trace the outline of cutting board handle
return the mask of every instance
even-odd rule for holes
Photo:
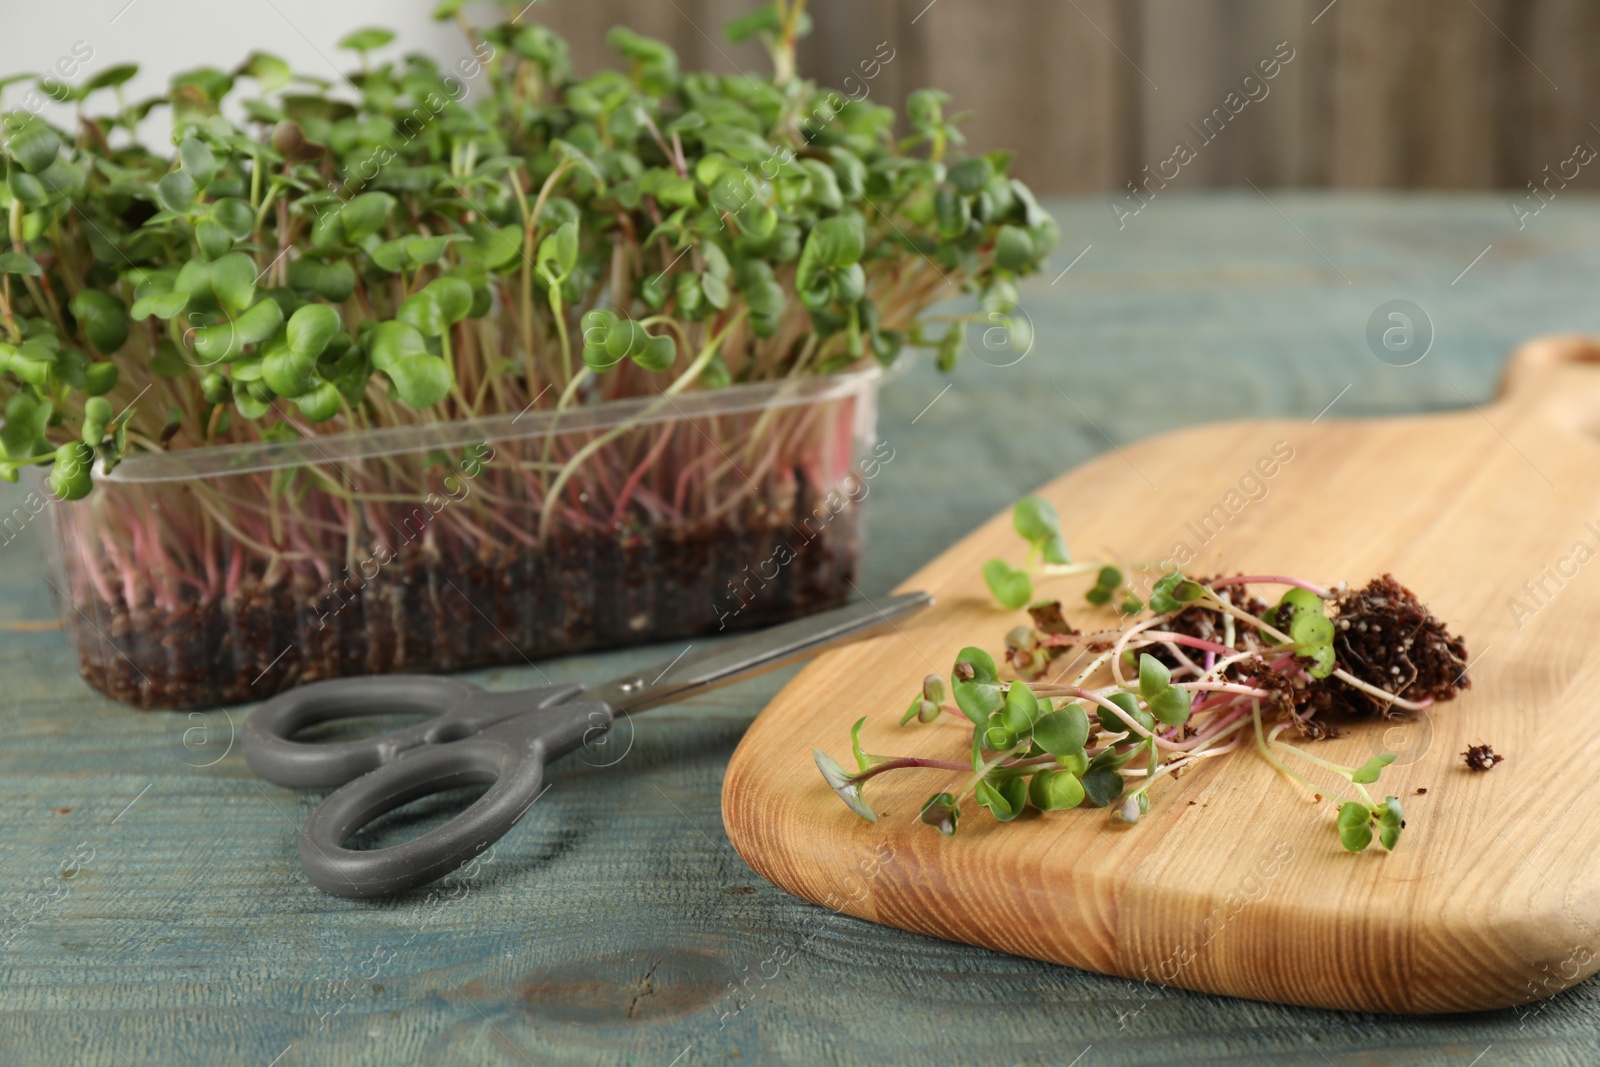
[[[1600,337],[1577,334],[1538,337],[1524,343],[1513,352],[1503,372],[1497,392],[1498,405],[1537,413],[1540,418],[1585,435],[1600,437]]]

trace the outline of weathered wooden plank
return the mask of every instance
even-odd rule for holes
[[[916,53],[923,47],[921,31],[907,23],[914,13],[902,20],[901,6],[895,3],[851,4],[824,3],[812,6],[816,29],[800,46],[798,63],[802,75],[852,98],[898,105],[914,87]]]
[[[1501,127],[1496,120],[1497,101],[1506,91],[1505,43],[1494,23],[1504,18],[1504,6],[1491,0],[1475,0],[1476,7],[1445,0],[1427,0],[1410,10],[1411,31],[1420,46],[1415,49],[1408,96],[1410,110],[1405,135],[1407,184],[1430,188],[1490,188],[1494,183]]]
[[[1343,187],[1398,186],[1404,182],[1406,153],[1407,71],[1413,52],[1411,24],[1400,7],[1377,0],[1343,0],[1320,18],[1335,38],[1333,69],[1329,73],[1332,83],[1330,184]]]
[[[1536,5],[1514,5],[1506,11],[1501,26],[1511,40],[1501,42],[1498,77],[1504,87],[1499,99],[1498,117],[1503,126],[1504,148],[1499,157],[1496,179],[1520,195],[1528,195],[1527,183],[1538,185],[1541,196],[1564,195],[1566,190],[1600,188],[1600,166],[1573,164],[1574,148],[1581,143],[1600,151],[1600,83],[1593,61],[1593,42],[1600,33],[1600,8],[1574,0],[1548,0]]]
[[[1174,0],[1145,0],[1141,7],[1144,64],[1159,88],[1139,84],[1143,151],[1140,167],[1150,166],[1159,177],[1177,172],[1172,185],[1182,188],[1243,184],[1247,179],[1265,187],[1305,181],[1309,134],[1305,87],[1323,72],[1308,70],[1319,34],[1300,5],[1262,0],[1205,0],[1201,4]],[[1180,166],[1161,166],[1180,142],[1195,152],[1195,159]]]
[[[969,132],[975,149],[1004,148],[1015,151],[1015,174],[1042,187],[1067,193],[1119,187],[1136,171],[1142,116],[1137,101],[1147,85],[1138,9],[1112,0],[1076,0],[1074,4],[1042,3],[1016,21],[994,18],[992,9],[970,4],[997,43],[987,48],[962,47],[962,37],[951,36],[946,61],[934,67],[927,84],[938,85],[944,72],[962,63],[972,68],[984,91],[964,105],[978,110]],[[1005,92],[993,71],[1007,68],[1016,88]]]

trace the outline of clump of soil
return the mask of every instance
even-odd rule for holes
[[[1387,574],[1358,590],[1341,592],[1331,604],[1335,633],[1333,644],[1339,667],[1366,683],[1410,700],[1448,701],[1470,686],[1464,641],[1453,634],[1409,590]],[[1310,680],[1295,665],[1284,671],[1268,669],[1261,663],[1245,662],[1240,668],[1273,694],[1267,702],[1282,718],[1292,719],[1303,735],[1318,738],[1338,736],[1338,727],[1327,721],[1328,712],[1391,716],[1396,707],[1334,676]]]
[[[1444,623],[1433,615],[1411,591],[1386,574],[1359,590],[1342,592],[1336,600],[1334,647],[1340,666],[1368,684],[1416,700],[1430,697],[1435,701],[1447,701],[1471,685],[1467,672],[1468,657],[1463,639],[1449,633]],[[1393,706],[1335,678],[1323,680],[1335,701],[1370,714],[1390,714]]]
[[[819,500],[803,490],[788,503],[676,526],[636,528],[611,534],[557,530],[543,545],[509,544],[472,554],[443,554],[425,539],[396,543],[393,557],[370,578],[347,578],[336,594],[325,584],[256,567],[227,598],[206,597],[191,589],[175,609],[162,608],[145,596],[130,605],[120,585],[113,603],[96,594],[74,614],[82,672],[89,683],[117,701],[149,708],[203,708],[259,700],[296,685],[339,676],[396,672],[447,672],[609,647],[756,628],[843,604],[856,578],[861,544],[860,509],[850,504],[820,525],[811,513]]]
[[[1498,763],[1503,761],[1504,757],[1494,751],[1489,744],[1480,743],[1470,746],[1468,750],[1462,753],[1464,761],[1470,770],[1478,772],[1486,772],[1492,769]]]

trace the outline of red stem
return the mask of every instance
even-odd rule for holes
[[[1142,636],[1158,641],[1170,642],[1175,644],[1184,645],[1225,655],[1235,655],[1242,651],[1222,644],[1186,635],[1161,631],[1146,631]]]
[[[1324,599],[1332,599],[1333,593],[1325,588],[1297,578],[1275,575],[1247,575],[1214,579],[1205,584],[1214,589],[1231,585],[1260,584],[1284,585],[1297,587],[1311,592]]]
[[[621,520],[629,500],[646,474],[653,468],[672,436],[670,428],[663,430],[658,441],[640,464],[629,477],[618,494],[616,504],[610,519],[610,526],[615,527]]]

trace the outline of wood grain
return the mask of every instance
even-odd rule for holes
[[[885,777],[868,788],[882,821],[869,825],[844,809],[811,764],[813,745],[847,758],[850,722],[870,713],[862,738],[867,751],[962,759],[971,731],[948,718],[919,731],[894,724],[924,673],[944,673],[963,644],[995,647],[1017,617],[989,603],[979,571],[995,555],[1021,562],[1008,514],[1001,514],[904,584],[935,593],[939,606],[899,627],[900,633],[821,658],[783,691],[737,749],[724,782],[723,813],[730,840],[756,871],[795,894],[878,922],[1108,973],[1215,993],[1325,1007],[1415,1013],[1474,1011],[1537,999],[1544,976],[1600,969],[1600,852],[1599,738],[1589,726],[1600,663],[1590,637],[1600,622],[1600,601],[1559,588],[1576,576],[1575,545],[1600,546],[1600,343],[1560,338],[1529,343],[1514,356],[1495,405],[1448,415],[1367,423],[1244,422],[1182,431],[1099,458],[1041,490],[1060,507],[1069,540],[1150,560],[1195,557],[1189,572],[1288,573],[1330,582],[1393,572],[1465,636],[1474,659],[1472,692],[1406,722],[1362,722],[1315,749],[1322,758],[1354,766],[1387,747],[1401,754],[1381,785],[1406,803],[1409,828],[1395,853],[1345,854],[1332,827],[1335,803],[1313,801],[1249,749],[1196,770],[1155,795],[1149,816],[1129,828],[1087,808],[999,825],[970,803],[960,833],[946,839],[915,819],[922,801],[959,777],[939,770]],[[1273,450],[1283,462],[1259,503],[1226,493]],[[1490,740],[1508,759],[1490,774],[1469,773],[1458,754],[1478,738]],[[1072,594],[1068,617],[1084,627],[1107,624]],[[1219,502],[1220,529],[1197,524]],[[1547,587],[1537,599],[1521,586],[1526,579]]]

